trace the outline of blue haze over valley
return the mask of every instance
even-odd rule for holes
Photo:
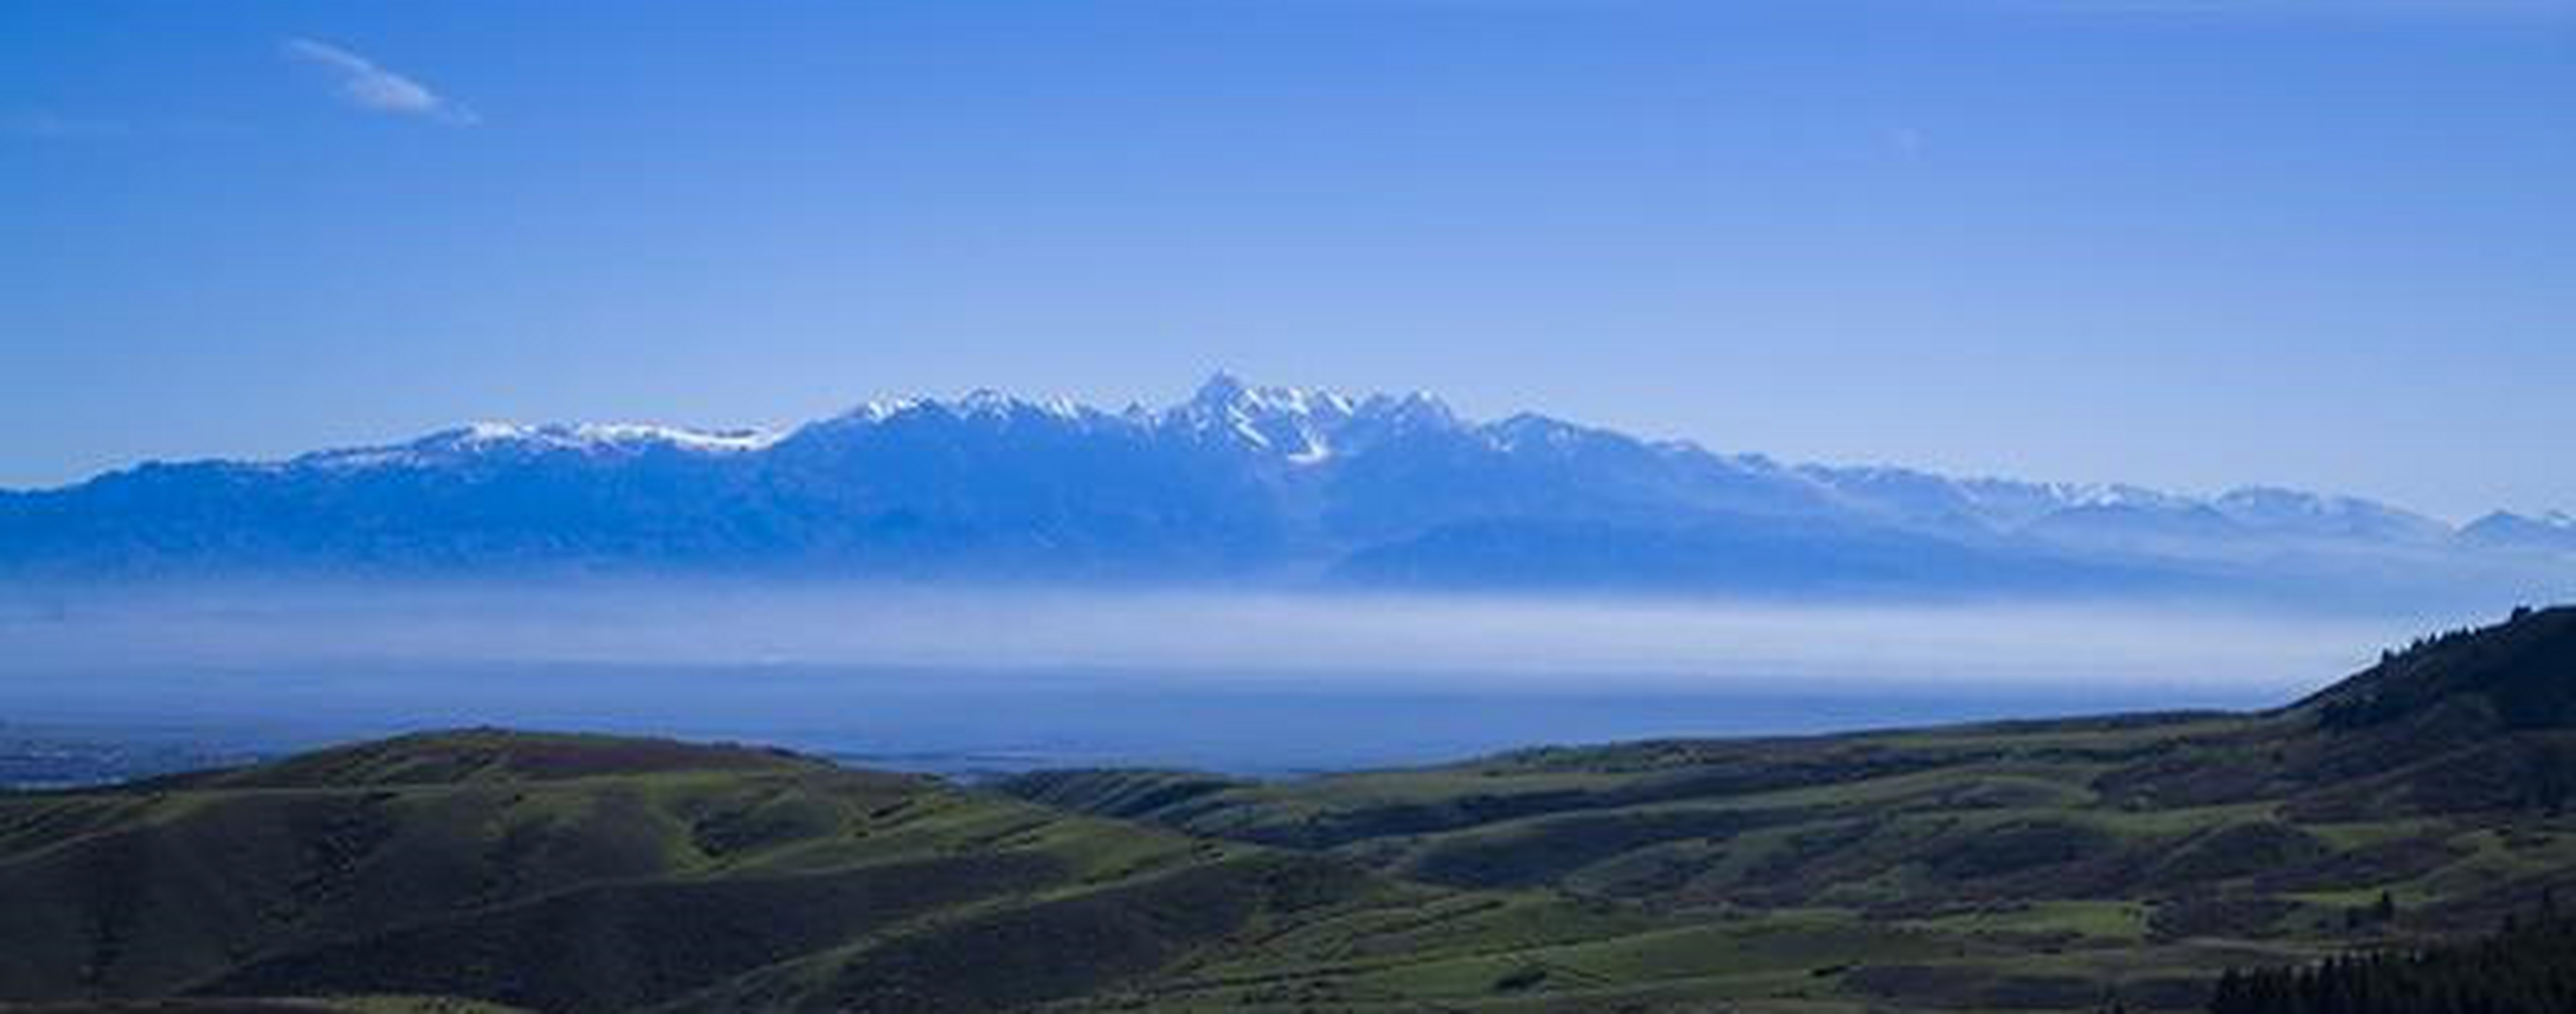
[[[639,424],[467,425],[399,444],[257,461],[150,463],[58,488],[0,494],[1,625],[18,648],[0,669],[13,734],[51,740],[154,734],[204,750],[265,751],[428,724],[554,724],[781,741],[870,763],[967,773],[1070,763],[1169,763],[1261,773],[1422,761],[1512,746],[1671,734],[1778,733],[2115,709],[2264,706],[2339,676],[2430,624],[2564,593],[2576,568],[2576,527],[2563,517],[2495,513],[2460,526],[2364,499],[2263,487],[2199,498],[2122,485],[2081,485],[1788,463],[1530,415],[1464,420],[1435,397],[1264,387],[1219,375],[1178,405],[1109,409],[996,394],[880,402],[784,432],[704,431]]]

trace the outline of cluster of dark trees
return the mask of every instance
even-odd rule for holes
[[[2537,611],[2525,607],[2516,609],[2513,620],[2494,628],[2453,630],[2416,640],[2403,651],[2384,653],[2382,664],[2370,673],[2328,691],[2319,716],[2321,726],[2330,731],[2356,731],[2413,716],[2458,696],[2483,697],[2504,730],[2576,729],[2576,683],[2563,678],[2576,663],[2576,607]]]
[[[2382,663],[2392,662],[2463,643],[2482,633],[2481,627],[2461,627],[2416,637],[2403,650],[2387,649],[2382,651],[2380,657]],[[2513,608],[2508,618],[2507,623],[2518,623],[2534,616],[2538,610],[2528,605],[2520,605]]]
[[[2306,966],[2229,972],[2219,980],[2209,1009],[2214,1014],[2564,1014],[2576,1010],[2576,919],[2554,911],[2554,905],[2540,918],[2509,922],[2500,933],[2478,941],[2416,950],[2341,957]]]

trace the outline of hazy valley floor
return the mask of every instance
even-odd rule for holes
[[[1074,672],[1012,674],[721,666],[651,668],[562,665],[387,667],[352,665],[321,672],[262,669],[26,677],[0,688],[0,784],[35,786],[93,783],[289,753],[415,729],[492,724],[775,743],[861,767],[977,778],[1051,768],[1111,766],[1179,767],[1266,778],[1435,762],[1541,743],[1604,743],[1676,735],[1776,735],[2174,707],[2244,708],[2274,699],[2260,689],[2016,686],[1928,680],[1901,686],[1731,679],[1708,688],[1642,687],[1610,679],[1590,690],[1579,677],[1527,688],[1458,683],[1370,688],[1351,678],[1196,683],[1171,675]]]
[[[993,597],[875,591],[690,588],[394,589],[373,586],[339,591],[233,587],[65,596],[55,609],[0,614],[0,782],[57,784],[177,769],[250,754],[274,755],[426,728],[493,725],[771,742],[865,766],[968,775],[1068,766],[1162,766],[1267,776],[1433,763],[1539,744],[1609,743],[1649,738],[1780,735],[2144,710],[2260,708],[2312,690],[2429,625],[2410,615],[2323,616],[2118,604],[1798,604],[1702,601],[1539,602],[1516,600],[996,593]]]
[[[600,737],[470,732],[411,737],[100,789],[0,795],[0,997],[28,1000],[183,997],[448,996],[542,1011],[763,1010],[1773,1011],[2195,1009],[2220,971],[2481,931],[2576,887],[2576,610],[2428,641],[2297,705],[2266,712],[2140,715],[1799,738],[1664,741],[1512,752],[1456,764],[1275,781],[1132,768],[1037,772],[977,790],[921,776],[857,771],[770,749]]]

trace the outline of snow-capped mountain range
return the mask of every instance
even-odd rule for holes
[[[1652,591],[1966,593],[2249,590],[2409,595],[2428,588],[2545,594],[2576,569],[2576,519],[2495,514],[2461,528],[2372,501],[2263,487],[2203,499],[2132,487],[1953,478],[1901,468],[1794,465],[1522,414],[1491,422],[1464,421],[1428,394],[1367,396],[1247,384],[1221,374],[1180,405],[1115,411],[980,392],[956,400],[887,400],[786,432],[706,431],[647,425],[473,425],[390,446],[316,452],[277,462],[150,463],[59,489],[0,493],[0,568],[23,574],[92,576],[291,569],[389,573],[548,570],[787,572],[918,579],[1263,581]]]

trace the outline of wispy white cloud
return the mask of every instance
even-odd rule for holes
[[[481,119],[473,110],[441,96],[421,82],[385,68],[350,50],[307,38],[292,38],[283,43],[282,50],[288,58],[328,70],[337,76],[341,97],[358,107],[382,113],[422,117],[457,125],[472,125]]]

